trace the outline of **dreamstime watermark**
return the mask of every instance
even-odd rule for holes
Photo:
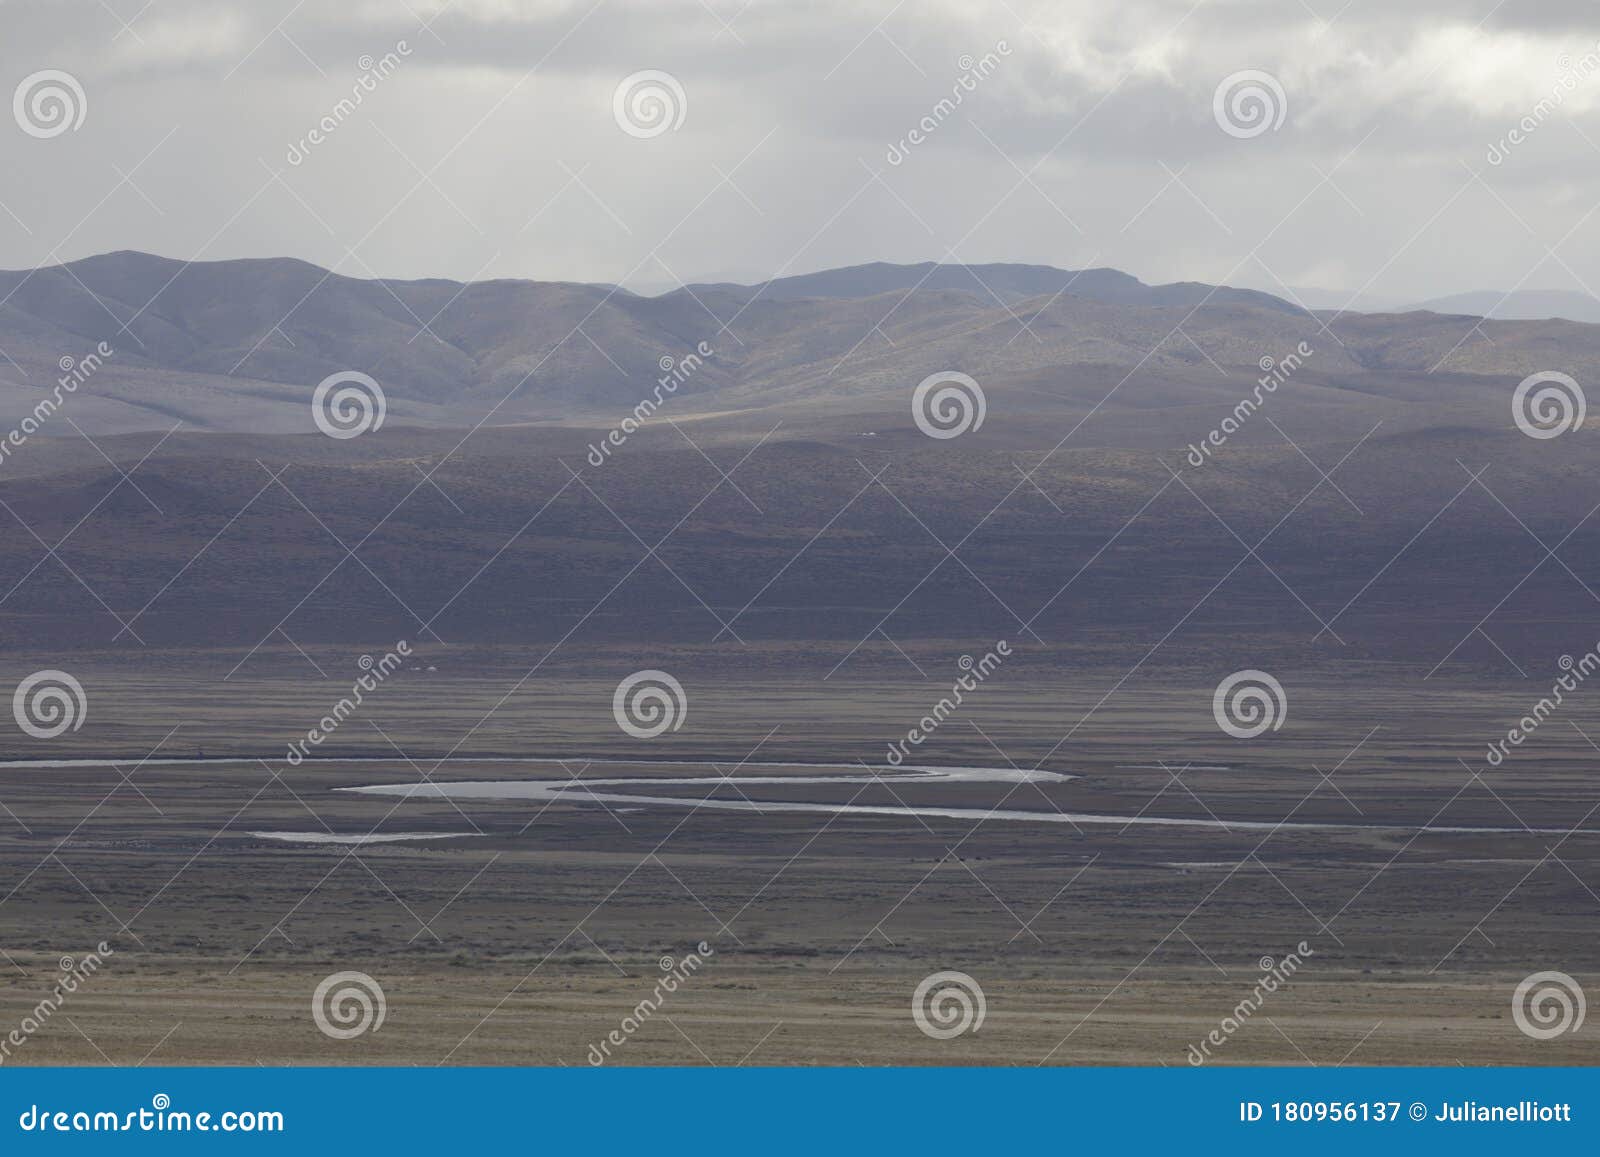
[[[1306,941],[1302,941],[1279,961],[1264,955],[1258,963],[1262,974],[1256,981],[1250,994],[1240,1001],[1198,1045],[1188,1045],[1187,1058],[1191,1066],[1199,1066],[1212,1057],[1212,1048],[1220,1048],[1264,1005],[1265,998],[1286,985],[1307,959],[1315,954]]]
[[[312,1017],[319,1030],[331,1038],[344,1040],[379,1031],[386,1017],[387,1000],[379,982],[367,973],[350,970],[331,974],[318,984],[312,996]]]
[[[687,695],[681,683],[668,672],[648,668],[629,675],[618,684],[613,697],[613,716],[620,729],[636,739],[653,739],[670,730],[675,732],[682,727],[687,715]]]
[[[672,74],[659,70],[643,70],[624,77],[614,90],[612,105],[614,121],[626,134],[641,139],[649,139],[677,129],[683,124],[687,111],[687,95],[681,83]]]
[[[1280,81],[1271,73],[1255,68],[1235,72],[1223,78],[1214,91],[1212,103],[1213,116],[1218,126],[1228,135],[1240,139],[1249,139],[1280,128],[1285,120],[1288,104],[1286,93]]]
[[[51,993],[40,1000],[0,1042],[0,1065],[4,1063],[33,1036],[40,1031],[78,988],[99,970],[105,958],[114,955],[114,951],[106,941],[100,941],[94,950],[77,960],[70,956],[62,956],[59,961],[60,976],[55,980]]]
[[[602,1041],[590,1044],[586,1056],[590,1065],[598,1067],[611,1058],[613,1048],[621,1048],[662,1007],[668,996],[674,993],[694,975],[715,952],[704,940],[696,944],[697,951],[687,953],[679,961],[668,955],[660,958],[659,967],[663,975],[656,980],[651,995],[643,998],[621,1020],[617,1029],[612,1029]]]
[[[1491,767],[1499,767],[1509,755],[1511,747],[1520,747],[1564,702],[1564,693],[1576,691],[1588,676],[1600,670],[1600,644],[1575,660],[1569,655],[1562,655],[1557,664],[1566,674],[1557,677],[1548,695],[1540,698],[1534,705],[1530,713],[1523,716],[1518,723],[1507,730],[1505,738],[1492,741],[1487,745],[1486,760]]]
[[[941,371],[924,378],[913,391],[912,402],[913,419],[919,430],[930,438],[948,440],[981,428],[986,415],[986,396],[979,383],[967,374],[955,371]]]
[[[1513,392],[1512,403],[1513,419],[1518,429],[1529,437],[1545,441],[1581,427],[1586,415],[1586,398],[1582,388],[1573,377],[1564,373],[1548,370],[1535,373],[1522,380]]]
[[[985,995],[978,981],[967,973],[953,970],[934,972],[923,979],[914,990],[911,1003],[913,1021],[924,1034],[935,1039],[950,1039],[967,1032],[978,1032],[986,1018],[987,1006]]]
[[[1498,166],[1508,159],[1512,150],[1527,140],[1559,109],[1564,105],[1568,95],[1600,69],[1600,41],[1579,59],[1575,64],[1564,54],[1556,60],[1560,76],[1547,95],[1543,97],[1502,136],[1490,144],[1486,154],[1489,165]]]
[[[981,82],[989,77],[999,66],[1002,58],[1009,57],[1012,51],[1006,39],[997,40],[993,49],[976,60],[969,54],[964,54],[956,61],[961,71],[952,84],[950,97],[941,97],[907,134],[889,146],[885,159],[892,166],[898,166],[908,157],[911,149],[925,142],[963,103],[967,95],[975,92]]]
[[[36,403],[30,413],[0,441],[0,464],[19,448],[59,410],[67,397],[75,394],[79,387],[90,379],[115,352],[106,341],[100,341],[91,352],[78,359],[68,356],[61,357],[58,363],[61,373],[49,394]]]
[[[321,745],[350,717],[361,707],[365,700],[365,695],[374,691],[395,671],[401,668],[404,659],[411,656],[412,650],[407,640],[400,640],[395,647],[376,660],[370,655],[362,655],[356,664],[365,672],[352,683],[350,694],[340,699],[329,714],[322,717],[317,726],[307,730],[304,741],[297,739],[287,744],[286,759],[291,766],[299,766],[310,754],[312,748]]]
[[[1519,983],[1513,993],[1512,1002],[1513,1019],[1519,1030],[1533,1039],[1546,1040],[1581,1029],[1586,1015],[1586,1000],[1579,982],[1564,972],[1551,970],[1533,973]]]
[[[251,1110],[195,1111],[171,1109],[172,1099],[167,1093],[157,1093],[151,1099],[151,1107],[120,1112],[103,1109],[79,1110],[42,1108],[35,1102],[18,1116],[18,1128],[25,1133],[132,1133],[206,1133],[217,1132],[228,1133],[285,1132],[284,1113],[274,1110]]]
[[[1308,342],[1301,341],[1291,353],[1279,359],[1264,355],[1258,363],[1262,373],[1249,395],[1238,402],[1230,414],[1198,444],[1190,443],[1187,447],[1186,459],[1191,467],[1198,468],[1208,460],[1214,448],[1222,447],[1264,403],[1268,395],[1275,393],[1315,352]]]
[[[1254,738],[1269,730],[1279,730],[1287,716],[1287,698],[1281,683],[1269,673],[1253,668],[1232,673],[1219,683],[1213,695],[1213,716],[1220,729],[1232,737],[1242,739]]]
[[[29,74],[15,87],[13,99],[13,112],[16,123],[26,134],[39,139],[49,139],[81,127],[87,115],[87,97],[82,85],[72,74],[56,69],[46,69]]]
[[[337,101],[306,135],[290,143],[286,156],[287,163],[296,167],[306,160],[312,149],[326,140],[363,104],[366,97],[375,92],[380,84],[396,71],[404,59],[411,55],[412,50],[407,41],[402,39],[397,41],[394,49],[375,60],[370,54],[363,54],[357,61],[359,73],[351,87],[350,95]]]
[[[381,428],[386,416],[386,397],[380,385],[369,375],[356,371],[341,371],[324,378],[314,390],[311,406],[314,423],[321,432],[331,438],[344,441]]]
[[[44,669],[31,674],[20,682],[13,695],[13,716],[19,728],[33,738],[44,740],[57,738],[70,730],[76,732],[83,726],[87,711],[87,696],[80,681],[67,672],[55,669]]]
[[[639,429],[643,423],[657,412],[668,396],[675,394],[679,387],[689,380],[716,351],[703,339],[691,352],[676,359],[664,354],[657,363],[661,373],[650,396],[643,399],[634,407],[633,412],[596,443],[591,443],[587,448],[586,460],[594,467],[603,466],[615,449],[621,447],[629,437]]]
[[[962,655],[956,664],[964,673],[955,680],[948,695],[941,698],[928,713],[919,720],[918,725],[908,729],[904,740],[891,741],[887,748],[887,762],[897,768],[911,753],[911,746],[919,746],[962,706],[966,694],[976,690],[1012,653],[1009,641],[1003,639],[976,661],[969,655]]]

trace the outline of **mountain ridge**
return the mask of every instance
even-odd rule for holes
[[[1516,377],[1547,368],[1600,377],[1600,329],[1569,321],[1487,321],[1437,313],[1316,315],[1266,293],[1186,282],[1154,287],[1110,268],[1072,271],[1041,265],[865,264],[744,286],[706,283],[647,298],[613,286],[509,279],[471,282],[353,278],[291,257],[188,262],[125,250],[29,271],[0,271],[0,425],[16,425],[60,376],[63,358],[80,359],[103,341],[114,350],[74,392],[70,421],[50,425],[44,435],[169,429],[176,420],[201,431],[313,433],[309,402],[317,384],[336,372],[359,371],[380,381],[393,423],[459,427],[524,422],[613,424],[654,391],[672,366],[674,416],[801,406],[899,410],[919,380],[943,370],[969,373],[1000,394],[1016,387],[1061,405],[1095,383],[1139,375],[1153,405],[1185,405],[1200,383],[1227,379],[1247,390],[1266,359],[1281,359],[1304,344],[1316,352],[1304,373],[1380,392],[1403,387],[1373,375],[1460,374]]]

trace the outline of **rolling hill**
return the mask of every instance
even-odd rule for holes
[[[1309,373],[1379,396],[1398,386],[1379,378],[1445,374],[1516,380],[1540,368],[1600,377],[1600,331],[1568,321],[1489,321],[1436,314],[1314,316],[1265,293],[1189,283],[1150,287],[1116,270],[1065,271],[1043,266],[864,265],[745,286],[701,284],[648,299],[610,286],[525,281],[361,280],[288,259],[185,262],[121,251],[39,270],[0,273],[0,423],[15,426],[50,390],[64,358],[81,359],[103,341],[113,350],[42,436],[172,429],[260,433],[312,433],[309,401],[316,384],[336,371],[359,370],[382,383],[391,423],[453,428],[522,423],[613,423],[650,392],[663,370],[704,343],[713,351],[674,391],[678,414],[743,412],[827,405],[842,411],[897,408],[921,378],[941,370],[967,371],[991,389],[1029,391],[1038,406],[1071,408],[1082,391],[1134,373],[1163,387],[1146,405],[1194,405],[1217,379],[1246,388],[1264,358],[1280,359],[1304,340],[1316,351]]]

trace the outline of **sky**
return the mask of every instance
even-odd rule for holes
[[[658,290],[685,281],[758,278],[870,261],[1009,261],[1121,268],[1151,282],[1198,280],[1398,304],[1465,290],[1600,288],[1600,6],[1580,0],[1055,0],[337,0],[0,0],[0,92],[13,94],[11,122],[0,121],[0,267],[25,268],[125,248],[191,260],[292,255],[352,276],[574,279]]]

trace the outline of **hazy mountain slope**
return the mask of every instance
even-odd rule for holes
[[[989,303],[1013,302],[1041,296],[1068,294],[1091,300],[1132,305],[1166,306],[1195,305],[1206,299],[1218,303],[1249,304],[1296,313],[1298,308],[1268,293],[1187,282],[1152,287],[1121,271],[1105,268],[1071,271],[1048,266],[1020,264],[961,265],[934,263],[899,265],[879,262],[782,278],[750,286],[724,284],[687,287],[697,293],[710,289],[771,301],[790,301],[811,298],[865,298],[895,291],[920,290],[949,290],[972,294]]]
[[[1403,314],[1351,314],[1341,316],[1329,326],[1356,360],[1368,369],[1427,373],[1448,372],[1511,377],[1515,381],[1540,370],[1560,370],[1592,383],[1600,377],[1600,328],[1566,320],[1502,321],[1419,312]]]
[[[1150,287],[1111,269],[1073,274],[1040,266],[865,266],[773,282],[763,288],[706,286],[649,299],[606,286],[531,282],[372,281],[346,277],[292,259],[185,263],[125,251],[29,272],[0,273],[0,427],[14,427],[49,391],[64,358],[81,359],[104,340],[113,352],[44,435],[168,429],[176,422],[207,431],[313,432],[309,401],[317,382],[342,369],[365,371],[382,383],[392,422],[446,426],[583,420],[611,427],[653,391],[658,377],[703,342],[713,351],[674,391],[675,418],[703,412],[816,404],[901,408],[918,381],[940,370],[963,370],[1002,394],[1012,380],[1063,406],[1103,382],[1102,394],[1133,375],[1162,391],[1142,406],[1189,406],[1220,381],[1236,394],[1303,344],[1312,351],[1299,371],[1342,388],[1380,395],[1410,375],[1483,375],[1498,389],[1540,369],[1561,369],[1583,380],[1600,380],[1600,328],[1564,321],[1489,321],[1441,314],[1311,315],[1264,294],[1188,284]]]
[[[1405,308],[1451,314],[1460,314],[1509,320],[1533,320],[1557,318],[1593,324],[1600,323],[1600,301],[1585,292],[1558,290],[1517,290],[1508,294],[1496,291],[1474,291],[1431,299]]]

